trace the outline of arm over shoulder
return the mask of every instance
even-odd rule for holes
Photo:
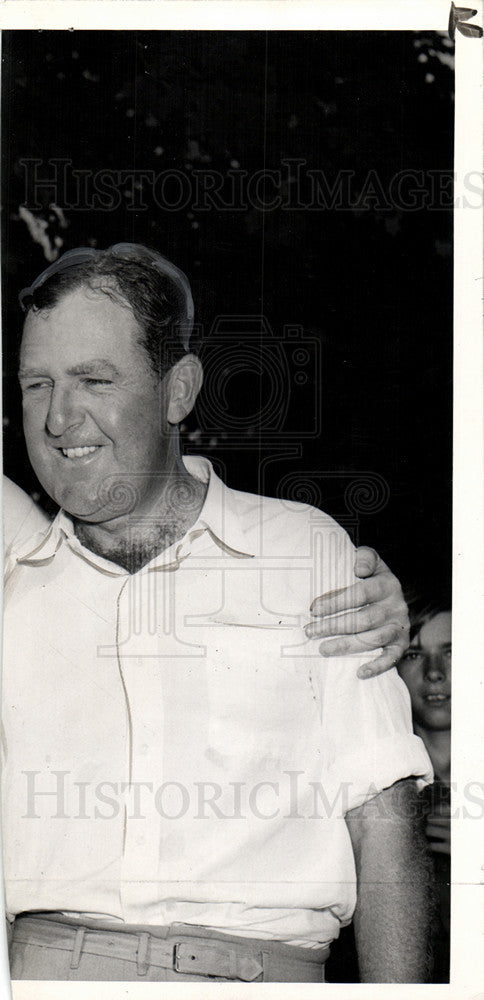
[[[48,517],[22,489],[5,476],[3,476],[2,486],[3,531],[5,550],[6,554],[26,541],[31,536],[48,525],[49,521]]]

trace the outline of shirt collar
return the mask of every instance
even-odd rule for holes
[[[72,523],[63,511],[59,511],[53,522],[49,526],[31,537],[16,549],[15,556],[17,562],[29,562],[42,563],[53,557],[62,544],[64,539],[73,533]]]
[[[238,514],[233,491],[227,487],[216,474],[210,461],[200,456],[185,456],[182,461],[186,469],[194,478],[208,485],[205,500],[197,520],[184,537],[165,550],[147,565],[153,568],[180,562],[180,554],[189,555],[191,541],[207,531],[218,546],[232,556],[240,558],[252,557],[255,553],[249,545]],[[92,553],[81,544],[75,535],[71,518],[61,509],[48,529],[33,536],[15,553],[17,562],[38,564],[53,559],[64,541],[90,561],[103,564],[103,569],[117,575],[124,575],[126,571],[121,567]]]
[[[213,538],[220,546],[236,556],[254,556],[253,546],[248,545],[248,540],[242,526],[236,504],[234,491],[228,488],[216,474],[210,461],[199,456],[187,456],[183,458],[184,465],[189,473],[201,482],[208,484],[208,488],[203,506],[196,523],[190,530],[189,535],[201,527],[207,528]]]

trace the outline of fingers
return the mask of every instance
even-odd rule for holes
[[[376,659],[358,669],[359,678],[377,676],[395,665],[406,650],[409,639],[409,624],[408,611],[399,582],[373,549],[362,547],[356,553],[355,572],[361,577],[358,581],[346,588],[322,595],[314,600],[311,606],[313,621],[305,627],[306,637],[328,640],[319,647],[321,656],[348,655],[371,651],[384,647]]]
[[[384,649],[380,655],[373,660],[367,662],[358,669],[357,676],[362,679],[368,679],[379,675],[394,667],[403,654],[399,644],[391,644]]]
[[[374,549],[366,546],[361,546],[356,549],[356,556],[354,568],[355,575],[359,577],[370,577],[375,573],[380,562],[384,566],[385,564],[381,562],[380,558]]]
[[[339,635],[320,644],[319,651],[322,656],[339,656],[366,653],[391,645],[396,633],[395,626],[384,626],[380,628],[363,632],[357,634]]]
[[[345,656],[366,653],[380,648],[388,634],[386,629],[381,629],[359,635],[342,636],[322,642],[319,647],[319,654],[326,658],[334,656]],[[363,679],[380,674],[394,666],[401,656],[401,647],[395,643],[385,644],[385,648],[376,659],[363,664],[358,670],[358,676]]]
[[[450,835],[449,821],[436,817],[427,823],[426,829],[426,833],[428,837],[436,836],[445,837]]]
[[[439,835],[444,836],[447,832],[450,836],[450,816],[440,816],[432,813],[428,818],[427,821],[426,831],[429,836],[437,834],[435,832],[438,828],[440,831]]]
[[[316,598],[311,605],[310,610],[313,615],[318,616],[329,615],[342,612],[384,599],[391,591],[387,580],[383,576],[358,582],[340,590],[334,591]]]
[[[440,842],[430,842],[429,846],[432,852],[445,854],[450,855],[450,843],[444,843]]]
[[[315,598],[310,606],[310,613],[314,615],[323,615],[335,613],[339,611],[348,610],[352,605],[348,603],[350,598],[348,594],[349,590],[353,592],[354,586],[350,586],[333,591],[330,591],[325,594]]]
[[[431,849],[436,852],[450,854],[450,816],[434,813],[429,816],[425,829],[426,835],[430,842]]]
[[[429,814],[428,819],[429,822],[434,821],[438,821],[444,824],[445,823],[449,824],[451,817],[451,807],[449,803],[444,801],[437,804]]]
[[[371,636],[379,640],[366,647],[368,650],[398,639],[402,629],[400,625],[394,618],[384,601],[378,604],[365,606],[356,610],[352,610],[334,617],[317,618],[305,626],[305,633],[308,638],[328,638],[341,635],[356,635],[360,638],[370,631],[381,630],[381,636]],[[354,651],[359,651],[360,647],[355,647]]]

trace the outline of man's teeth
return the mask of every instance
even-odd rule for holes
[[[96,450],[97,446],[84,446],[82,447],[66,448],[62,448],[62,451],[65,457],[72,459],[73,458],[79,458],[89,454]]]
[[[447,696],[443,694],[430,694],[426,696],[426,700],[429,701],[435,701],[439,702],[446,701],[448,696]]]

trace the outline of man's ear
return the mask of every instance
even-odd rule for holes
[[[174,425],[179,424],[192,410],[203,382],[203,369],[199,358],[192,354],[187,354],[174,365],[169,373],[167,420]]]

